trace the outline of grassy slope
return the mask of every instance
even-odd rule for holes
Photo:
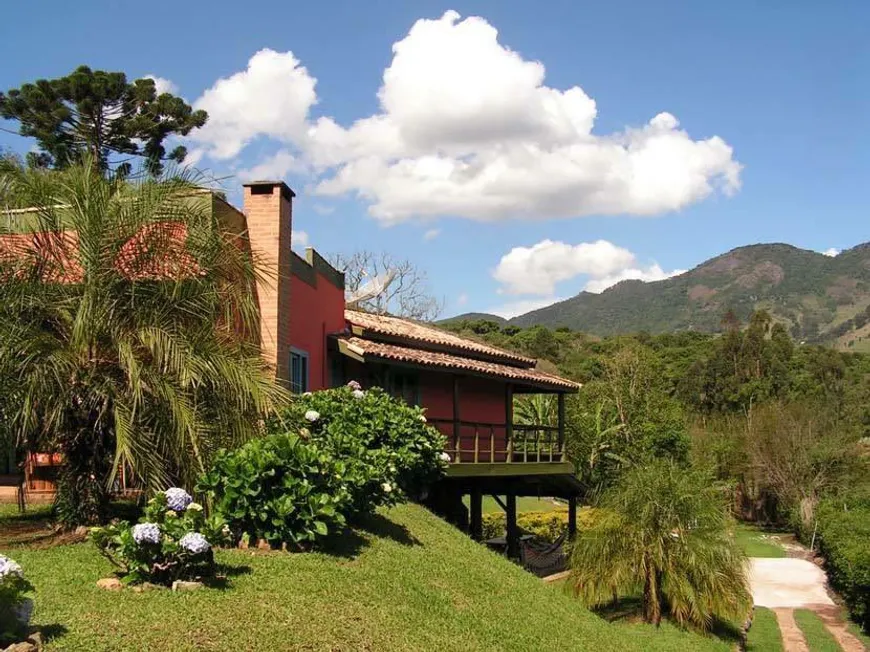
[[[762,607],[756,607],[754,613],[752,624],[748,632],[746,646],[746,652],[782,652],[783,648],[782,640],[775,614],[769,609]]]
[[[764,537],[770,537],[765,531],[753,526],[745,524],[739,524],[735,531],[735,538],[738,543],[743,549],[746,555],[750,557],[773,558],[783,558],[787,555],[785,549],[773,539]]]
[[[371,522],[366,529],[347,534],[332,554],[255,553],[235,550],[218,552],[218,560],[233,569],[230,590],[210,589],[181,595],[165,591],[108,593],[95,587],[95,580],[110,574],[110,567],[88,543],[41,550],[18,548],[9,551],[23,566],[37,588],[35,622],[52,636],[46,650],[326,650],[604,650],[730,650],[729,644],[663,626],[661,630],[641,625],[609,624],[581,608],[573,598],[550,587],[471,540],[418,506],[403,506],[388,511]]]
[[[819,616],[810,610],[804,609],[797,609],[794,614],[795,620],[798,626],[804,634],[810,652],[842,652],[842,649],[836,641],[832,634],[826,629],[823,622]]]

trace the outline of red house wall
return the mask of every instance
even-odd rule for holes
[[[290,314],[291,348],[308,353],[309,367],[309,390],[314,391],[328,388],[330,378],[327,363],[326,345],[327,335],[345,331],[344,307],[345,303],[344,290],[334,285],[322,274],[316,271],[316,288],[296,275],[292,276],[291,292],[293,299],[293,308]]]

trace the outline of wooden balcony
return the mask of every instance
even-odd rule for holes
[[[452,460],[447,476],[510,475],[533,475],[555,473],[573,473],[573,468],[565,453],[563,429],[557,426],[474,422],[445,419],[430,419],[430,423],[438,429],[447,439],[446,451]]]

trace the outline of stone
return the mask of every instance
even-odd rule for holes
[[[85,537],[89,535],[90,530],[91,529],[86,526],[77,526],[79,527],[75,528],[74,533],[76,535]]]
[[[42,635],[40,631],[35,631],[29,636],[28,641],[32,643],[36,646],[38,650],[42,650],[43,646],[43,642]]]
[[[98,588],[110,591],[119,591],[123,589],[123,583],[117,578],[112,577],[108,578],[99,579],[96,584]]]
[[[38,652],[39,648],[33,642],[29,641],[15,643],[5,648],[3,652]]]
[[[193,591],[198,590],[204,587],[204,584],[201,582],[191,581],[187,581],[175,580],[172,585],[172,590],[176,592],[189,591]]]
[[[142,593],[151,591],[164,589],[166,587],[148,582],[143,583],[132,587],[132,591],[136,593]]]

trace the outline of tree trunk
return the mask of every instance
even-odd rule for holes
[[[660,625],[662,617],[662,610],[660,593],[659,578],[649,559],[647,557],[645,567],[645,572],[643,602],[644,621],[649,624],[653,624],[658,627]]]
[[[64,527],[70,529],[84,525],[95,525],[103,522],[107,519],[110,499],[107,482],[111,469],[111,459],[106,448],[106,437],[92,426],[85,425],[72,434],[62,436],[59,442],[60,451],[63,456],[63,464],[59,472],[54,506],[59,523]]]

